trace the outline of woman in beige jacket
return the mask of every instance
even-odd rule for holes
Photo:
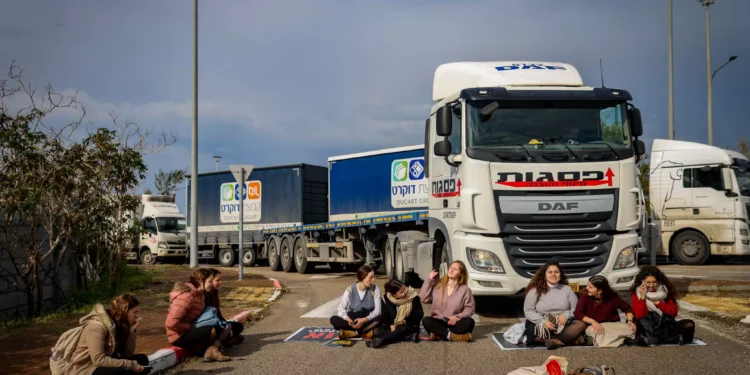
[[[131,295],[123,294],[112,301],[110,308],[106,309],[100,304],[95,305],[94,309],[80,320],[80,324],[85,326],[73,355],[73,359],[67,375],[105,375],[136,374],[145,375],[151,372],[143,368],[149,363],[148,356],[141,354],[134,354],[136,343],[136,334],[139,321],[139,301]]]

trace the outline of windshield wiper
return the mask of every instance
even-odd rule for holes
[[[535,161],[535,160],[528,150],[525,146],[526,145],[522,144],[518,143],[520,144],[515,144],[512,146],[518,146],[522,148],[522,149],[528,157],[527,160],[532,162]]]
[[[603,144],[605,145],[611,150],[615,157],[615,159],[619,160],[620,158],[615,149],[610,145],[606,142],[600,141],[596,141],[598,142],[591,142],[588,144]]]
[[[559,142],[553,137],[548,137],[547,140],[552,144],[559,144],[564,146],[570,153],[574,158],[575,159],[581,160],[579,156],[575,153],[572,150],[567,144],[563,142],[564,143]]]

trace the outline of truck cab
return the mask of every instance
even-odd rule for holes
[[[133,249],[128,255],[128,259],[137,259],[142,264],[155,264],[158,259],[184,259],[187,253],[186,234],[186,218],[178,209],[173,195],[155,195],[143,194],[141,198],[141,203],[136,213],[142,225],[143,230],[140,235],[137,248]]]
[[[710,256],[727,256],[750,255],[749,217],[750,205],[750,163],[747,157],[737,152],[699,143],[671,140],[657,139],[653,141],[650,166],[650,190],[649,194],[652,210],[648,233],[650,246],[655,246],[657,254],[674,258],[679,264],[696,265],[705,263]]]
[[[646,148],[638,138],[642,133],[640,111],[629,103],[631,96],[626,90],[586,87],[574,65],[556,62],[498,61],[494,62],[460,62],[444,64],[436,69],[433,86],[433,106],[425,128],[425,163],[431,186],[429,205],[429,236],[433,240],[432,265],[422,265],[418,273],[424,278],[431,269],[439,269],[441,276],[453,260],[463,260],[469,272],[469,286],[475,295],[508,295],[522,293],[536,271],[548,260],[557,257],[574,290],[586,285],[588,278],[598,274],[604,275],[615,290],[625,290],[631,285],[637,272],[638,231],[645,219],[639,203],[644,199],[638,184],[635,164]]]

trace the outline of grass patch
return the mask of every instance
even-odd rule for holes
[[[83,314],[91,311],[96,303],[101,303],[108,306],[111,299],[118,295],[126,293],[136,294],[135,292],[152,284],[159,277],[160,271],[153,269],[142,269],[125,265],[117,290],[112,290],[108,284],[108,274],[103,274],[90,290],[73,290],[67,304],[56,309],[45,313],[41,316],[30,319],[11,319],[2,322],[2,331],[0,331],[0,337],[4,337],[15,329],[48,323],[74,315]]]

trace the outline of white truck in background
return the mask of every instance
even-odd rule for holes
[[[127,255],[127,260],[135,260],[143,264],[155,264],[158,259],[184,260],[187,254],[186,229],[186,219],[175,203],[175,195],[156,195],[144,194],[139,196],[141,203],[135,213],[135,217],[142,223],[143,230],[138,239],[134,242],[132,250]]]
[[[425,127],[425,176],[430,181],[429,221],[426,233],[415,231],[397,233],[402,248],[394,261],[425,279],[432,269],[439,269],[441,276],[453,260],[463,260],[469,271],[468,285],[475,295],[510,295],[522,292],[537,269],[555,256],[568,275],[575,291],[593,275],[604,275],[616,291],[629,288],[638,272],[637,255],[640,239],[637,232],[642,226],[646,214],[641,208],[642,192],[637,182],[636,161],[645,151],[645,145],[637,138],[643,134],[640,111],[628,102],[633,99],[626,90],[586,87],[574,65],[554,62],[498,61],[494,62],[459,62],[440,65],[435,72],[432,97],[435,102]],[[386,249],[384,257],[387,270],[391,255]]]
[[[704,144],[673,140],[655,139],[652,146],[650,166],[650,184],[649,195],[651,207],[651,221],[644,236],[649,247],[655,247],[657,255],[673,257],[679,264],[696,265],[705,263],[710,256],[727,256],[750,255],[750,163],[747,157],[738,152]]]

